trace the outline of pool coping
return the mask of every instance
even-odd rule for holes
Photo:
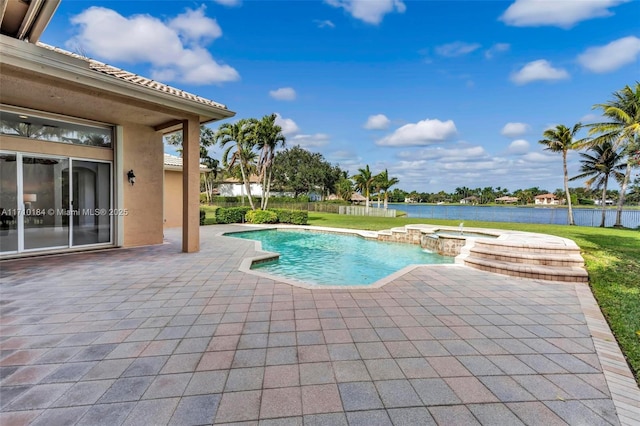
[[[246,258],[243,259],[238,270],[242,272],[285,283],[300,288],[318,290],[326,289],[331,290],[341,289],[346,290],[361,290],[381,288],[418,267],[430,266],[427,264],[411,264],[370,284],[362,285],[351,285],[347,286],[318,284],[312,285],[304,282],[281,276],[255,270],[250,268],[257,263],[267,262],[279,258],[279,253],[267,251],[262,249],[262,245],[260,241],[253,241],[255,245],[255,249],[263,254]],[[291,225],[283,224],[271,225],[249,224],[236,224],[240,226],[251,228],[255,230],[286,229],[299,229],[350,235],[355,235],[367,239],[377,241],[377,231],[370,231],[340,228],[322,227],[303,225]],[[215,235],[222,237],[227,237],[231,234],[244,231],[221,232]],[[452,264],[438,264],[438,266],[457,267],[464,266],[453,262]]]

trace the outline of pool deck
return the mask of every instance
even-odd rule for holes
[[[587,285],[516,278],[484,272],[460,265],[433,265],[413,268],[379,289],[305,289],[238,270],[246,258],[259,256],[252,241],[218,235],[241,227],[216,225],[201,228],[201,252],[193,254],[180,253],[180,229],[167,230],[164,245],[0,262],[0,424],[85,425],[219,424],[234,423],[261,425],[444,425],[501,424],[640,425],[640,392]]]

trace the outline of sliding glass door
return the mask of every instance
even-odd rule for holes
[[[112,207],[112,178],[111,163],[63,157],[15,153],[0,154],[0,206],[2,214],[2,228],[0,234],[0,249],[3,254],[45,250],[52,250],[99,244],[109,244],[112,240],[112,217],[109,213]]]

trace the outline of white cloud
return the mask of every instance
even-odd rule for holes
[[[640,38],[633,36],[628,36],[614,41],[606,45],[588,48],[586,51],[578,56],[578,61],[582,66],[595,73],[604,73],[614,71],[623,66],[635,62],[640,54]]]
[[[285,101],[292,101],[296,99],[296,93],[294,89],[290,87],[283,88],[279,88],[275,90],[270,91],[269,94],[273,99]]]
[[[613,14],[609,9],[630,0],[565,0],[561,1],[545,0],[517,0],[511,4],[499,19],[508,25],[522,27],[549,26],[555,26],[567,29],[572,27],[580,22],[594,18],[613,16]]]
[[[554,81],[566,79],[570,77],[568,72],[561,68],[555,68],[546,60],[536,60],[527,64],[521,69],[511,75],[511,81],[519,85],[527,84],[536,81]]]
[[[222,35],[222,31],[216,20],[206,17],[204,13],[206,8],[203,4],[199,9],[193,10],[189,9],[184,13],[175,17],[169,21],[168,26],[173,29],[188,43],[196,43],[207,42],[218,38]]]
[[[477,43],[467,43],[459,41],[455,41],[457,42],[450,43],[436,47],[435,49],[436,53],[442,56],[449,57],[456,57],[465,55],[478,49],[482,46]]]
[[[397,157],[404,160],[412,160],[416,161],[427,160],[437,160],[441,162],[453,162],[478,161],[479,159],[488,158],[488,154],[482,146],[468,146],[464,144],[459,144],[453,148],[433,147],[429,147],[415,151],[403,151],[398,153]]]
[[[195,84],[207,84],[237,81],[240,77],[237,71],[230,66],[216,62],[209,52],[199,44],[219,37],[222,33],[216,21],[204,16],[204,8],[187,11],[166,23],[150,15],[135,15],[128,18],[110,9],[99,7],[91,7],[70,19],[79,32],[66,43],[68,48],[85,52],[92,56],[106,61],[136,63],[149,63],[151,67],[151,77],[163,81],[177,81]],[[191,28],[187,28],[185,21],[190,16],[196,24]]]
[[[409,123],[397,129],[391,134],[377,141],[376,144],[382,146],[424,146],[439,142],[442,142],[449,139],[457,134],[457,130],[453,121],[449,120],[444,122],[437,119],[426,119],[415,123]]]
[[[241,0],[212,0],[216,3],[225,6],[229,7],[233,7],[241,5]]]
[[[579,122],[583,123],[594,123],[602,121],[602,116],[596,115],[598,114],[588,113],[579,119]]]
[[[525,123],[515,122],[509,122],[502,128],[501,133],[502,135],[510,138],[514,138],[522,136],[527,133],[530,129],[529,125]]]
[[[369,116],[366,122],[363,127],[369,130],[384,130],[388,128],[390,124],[390,120],[383,114],[373,115]]]
[[[485,51],[485,58],[490,59],[491,59],[498,54],[510,50],[510,44],[506,43],[497,43],[495,44]]]
[[[282,132],[285,137],[288,137],[292,135],[297,134],[300,130],[298,126],[295,121],[289,118],[283,118],[279,113],[275,113],[276,117],[275,124],[280,126],[282,128]]]
[[[404,13],[406,9],[406,5],[400,0],[325,0],[326,3],[334,7],[342,8],[355,18],[369,24],[378,25],[383,19],[386,14],[394,12]]]
[[[303,148],[316,148],[326,146],[330,141],[330,137],[328,134],[320,133],[313,134],[302,134],[296,135],[288,139],[288,144],[291,146],[299,145]]]
[[[335,28],[335,24],[332,21],[328,20],[314,20],[318,28]]]
[[[519,139],[511,142],[507,150],[508,154],[519,155],[523,155],[527,153],[528,153],[530,146],[529,142],[523,139]]]

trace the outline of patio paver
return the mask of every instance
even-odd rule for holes
[[[0,264],[0,393],[0,424],[66,424],[95,425],[259,423],[264,424],[354,425],[363,424],[637,424],[640,417],[640,393],[590,292],[585,284],[548,282],[497,275],[457,265],[418,266],[383,287],[368,289],[305,289],[238,270],[243,259],[257,255],[254,242],[217,235],[222,231],[247,228],[232,225],[201,227],[201,252],[180,254],[180,230],[165,230],[166,245],[5,261]]]

